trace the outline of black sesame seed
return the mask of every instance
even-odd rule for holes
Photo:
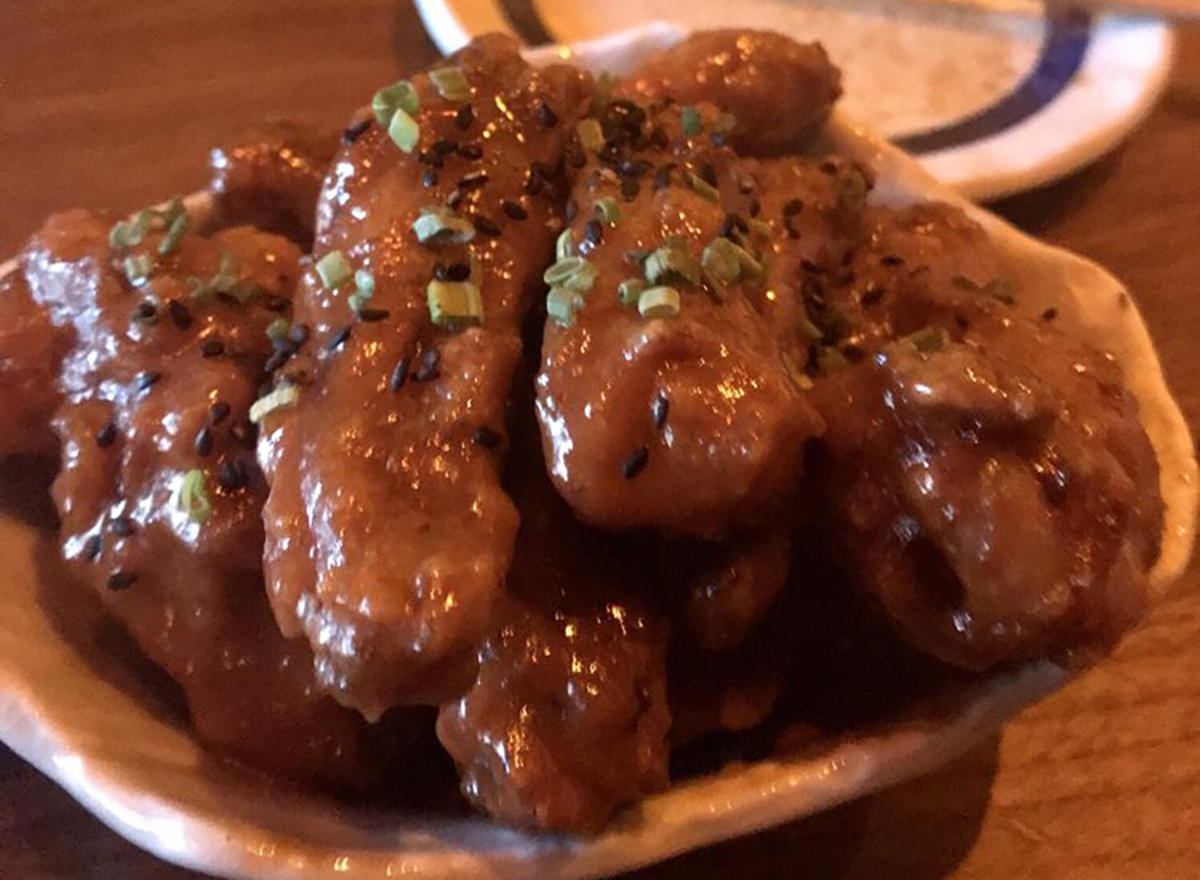
[[[563,155],[565,162],[571,167],[576,169],[583,168],[587,162],[587,157],[586,152],[576,144],[572,143],[565,146]]]
[[[852,343],[848,343],[841,348],[842,355],[851,363],[859,363],[866,359],[867,353],[862,347]]]
[[[801,268],[806,272],[815,274],[820,272],[820,267],[810,259],[805,258],[800,261]]]
[[[365,309],[360,309],[357,313],[359,320],[364,322],[371,323],[382,321],[389,317],[390,313],[387,309],[367,308]]]
[[[210,339],[205,341],[201,348],[202,357],[207,358],[213,358],[221,356],[225,353],[225,347],[222,341],[218,339]]]
[[[464,159],[470,161],[476,161],[482,158],[483,154],[483,150],[480,145],[473,143],[460,144],[457,151],[459,156]]]
[[[621,186],[621,195],[626,202],[631,202],[636,199],[640,188],[640,184],[637,178],[630,177],[623,180]]]
[[[434,380],[439,376],[438,364],[439,358],[439,352],[435,349],[429,349],[422,354],[421,361],[421,365],[413,378],[417,381],[422,382]]]
[[[519,203],[509,200],[505,200],[502,204],[502,209],[506,216],[514,220],[522,221],[528,218],[528,212]]]
[[[354,143],[371,125],[371,119],[367,118],[356,122],[351,125],[344,130],[342,136],[344,142],[348,144]]]
[[[182,303],[176,300],[172,299],[167,302],[167,308],[168,314],[173,323],[178,329],[183,330],[189,329],[193,323],[193,319],[187,307]]]
[[[902,265],[904,262],[904,258],[898,255],[892,254],[884,255],[880,260],[881,265],[891,267]]]
[[[448,139],[441,139],[433,143],[432,148],[433,152],[441,156],[445,156],[456,152],[458,148],[458,142]]]
[[[711,135],[711,140],[713,144],[719,147],[725,147],[730,141],[730,134],[727,132],[716,132]]]
[[[587,221],[584,228],[584,235],[585,239],[590,245],[595,246],[602,241],[604,232],[602,223],[597,219],[594,218]]]
[[[551,128],[557,125],[559,121],[559,117],[547,103],[541,102],[538,108],[538,117],[540,122],[546,127]]]
[[[122,591],[129,588],[137,581],[138,577],[136,573],[119,570],[111,573],[107,579],[106,586],[108,590],[116,592]]]
[[[497,224],[485,216],[477,215],[473,218],[473,223],[474,227],[479,234],[488,237],[499,237],[503,232]]]
[[[482,171],[477,171],[463,176],[457,183],[459,190],[468,191],[480,188],[486,185],[489,181],[489,177],[487,173]]]
[[[426,188],[432,188],[438,185],[439,179],[438,172],[434,169],[431,168],[424,171],[421,178],[422,185]]]
[[[744,195],[752,194],[756,189],[756,183],[754,179],[749,177],[744,177],[739,183],[739,192]]]
[[[282,312],[288,307],[289,303],[288,299],[282,296],[274,295],[264,295],[259,298],[260,304],[269,311],[276,312]]]
[[[116,424],[110,421],[103,426],[95,435],[95,440],[98,447],[102,449],[107,449],[114,443],[117,437],[118,431]]]
[[[545,189],[545,181],[536,165],[530,167],[524,188],[526,193],[531,196],[540,194]]]
[[[445,280],[456,282],[464,282],[470,279],[471,273],[471,268],[468,263],[461,261],[444,268]]]
[[[827,160],[820,163],[819,168],[820,171],[828,175],[836,174],[839,165],[833,160]]]
[[[641,446],[629,454],[622,463],[622,475],[627,480],[635,479],[644,469],[648,463],[649,451],[648,447]]]
[[[758,217],[761,211],[761,202],[756,198],[751,198],[747,208],[749,216],[752,218]]]
[[[218,425],[222,423],[229,415],[231,411],[230,405],[226,402],[218,400],[212,404],[209,410],[209,419],[211,424]]]
[[[718,177],[714,166],[710,164],[705,164],[698,169],[698,176],[712,187],[718,186]]]
[[[499,433],[492,429],[487,427],[478,427],[473,434],[473,441],[480,446],[489,449],[494,449],[501,443],[502,437]]]
[[[799,198],[793,198],[783,205],[783,216],[786,218],[794,217],[802,212],[804,208],[804,204]]]
[[[151,322],[157,318],[158,311],[156,306],[153,302],[147,301],[142,301],[135,309],[131,316],[131,321],[135,323],[146,323]]]
[[[138,391],[146,391],[162,379],[162,374],[159,372],[151,372],[140,373],[136,379],[136,386]]]
[[[670,403],[668,398],[661,394],[653,400],[651,407],[651,413],[653,425],[657,429],[662,429],[666,422],[668,416]]]
[[[325,351],[334,351],[338,349],[347,342],[350,337],[352,328],[349,324],[336,333],[325,346]]]
[[[1042,322],[1050,322],[1055,320],[1058,316],[1058,312],[1057,308],[1052,307],[1047,309],[1040,315]]]
[[[403,386],[408,376],[411,359],[410,355],[404,355],[399,360],[390,377],[389,382],[390,389],[394,392],[399,391]]]
[[[424,150],[418,156],[418,160],[423,164],[440,169],[443,165],[443,160],[441,156],[430,150]]]
[[[564,210],[564,218],[567,223],[571,223],[577,215],[578,209],[578,205],[575,199],[571,198],[566,203]]]
[[[469,128],[474,119],[474,112],[472,104],[464,104],[457,112],[455,116],[455,124],[461,130],[465,130]]]
[[[245,465],[239,459],[231,458],[225,460],[218,469],[217,480],[221,487],[228,490],[236,490],[244,487],[248,484],[249,478]]]
[[[653,175],[652,182],[653,189],[656,193],[671,186],[671,178],[673,165],[666,165],[658,168]]]
[[[651,145],[659,149],[665,148],[669,142],[669,138],[664,128],[660,126],[657,126],[650,132],[649,141]]]
[[[861,295],[860,300],[861,305],[865,307],[869,307],[879,302],[885,294],[885,290],[881,287],[871,283]]]
[[[86,539],[81,550],[81,555],[84,560],[90,562],[94,562],[99,556],[102,550],[102,538],[97,534],[93,534]]]
[[[293,355],[295,350],[291,346],[280,348],[273,352],[264,365],[263,369],[264,373],[273,373],[287,363]]]
[[[200,456],[205,457],[209,455],[213,448],[213,440],[211,432],[208,426],[204,426],[197,434],[193,442],[194,449]]]
[[[132,519],[126,516],[118,516],[110,520],[108,524],[109,531],[118,537],[127,538],[135,534],[137,530],[136,525]]]

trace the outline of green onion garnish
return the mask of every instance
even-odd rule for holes
[[[572,256],[574,251],[573,242],[573,237],[571,229],[567,227],[558,237],[556,241],[556,259],[562,260]]]
[[[287,319],[280,317],[273,320],[266,328],[266,336],[273,342],[280,341],[286,338],[290,332],[291,326]]]
[[[947,333],[941,326],[931,325],[902,337],[901,340],[913,346],[919,353],[926,354],[934,353],[944,347],[950,341]]]
[[[432,322],[441,328],[457,330],[480,325],[484,322],[483,304],[479,288],[471,282],[453,282],[433,280],[428,283],[426,290],[427,302]]]
[[[576,128],[579,139],[585,149],[596,152],[603,148],[605,142],[601,125],[597,119],[588,117],[578,122]]]
[[[123,263],[124,272],[130,284],[137,286],[144,284],[148,279],[153,270],[153,260],[147,254],[139,254],[126,257]]]
[[[986,295],[1008,305],[1015,304],[1014,288],[1011,282],[1005,279],[997,278],[989,282],[983,287],[982,292]]]
[[[856,211],[861,209],[865,203],[870,189],[870,182],[864,173],[858,168],[853,168],[839,181],[837,195],[838,207],[844,211]]]
[[[727,112],[723,112],[718,115],[712,126],[711,133],[715,135],[728,134],[732,132],[737,126],[737,118],[732,114]]]
[[[653,286],[642,292],[638,300],[638,309],[641,316],[649,319],[676,317],[681,311],[681,300],[679,292],[675,288],[668,286]]]
[[[475,230],[471,223],[454,215],[450,209],[441,206],[422,208],[422,214],[412,223],[412,229],[420,243],[432,246],[452,244],[464,244],[471,241],[475,235]]]
[[[634,278],[627,278],[618,285],[618,297],[622,305],[629,306],[637,304],[641,294],[645,290],[647,285],[642,279]]]
[[[562,287],[572,290],[583,292],[590,290],[594,283],[596,275],[596,268],[584,258],[575,256],[558,260],[545,271],[543,279],[546,284],[552,287]]]
[[[388,129],[389,136],[402,151],[410,153],[414,150],[420,140],[420,128],[416,121],[405,110],[397,109],[391,119]]]
[[[352,271],[342,252],[338,250],[332,250],[316,262],[315,267],[325,289],[334,290],[352,277]]]
[[[582,295],[574,291],[559,287],[554,287],[548,292],[546,306],[548,314],[563,326],[570,326],[574,324],[576,312],[583,307],[584,299]]]
[[[432,70],[429,74],[430,80],[440,95],[448,101],[461,102],[469,100],[472,94],[470,85],[462,69],[456,66],[449,66]]]
[[[185,512],[191,521],[202,524],[208,520],[212,512],[212,505],[207,496],[204,471],[199,469],[193,469],[186,472],[181,483],[177,500],[179,509]]]
[[[295,404],[300,395],[300,389],[294,385],[283,385],[255,401],[249,411],[249,420],[256,425],[267,415],[274,410]]]
[[[760,243],[764,243],[770,239],[771,233],[771,227],[767,222],[757,219],[751,219],[747,223],[751,239]]]
[[[159,254],[166,255],[177,250],[187,230],[188,222],[188,217],[186,213],[181,213],[172,220],[166,235],[159,244],[158,249]]]
[[[619,78],[611,71],[603,71],[596,77],[591,108],[591,113],[597,114],[610,102],[614,86]]]
[[[685,179],[688,185],[695,193],[708,200],[714,202],[719,202],[719,193],[717,189],[695,173],[688,172]]]
[[[666,245],[655,250],[648,256],[643,265],[645,277],[651,285],[657,285],[682,281],[698,285],[700,281],[700,265],[682,246]]]
[[[604,222],[610,226],[615,226],[620,223],[622,216],[621,207],[615,198],[611,197],[605,197],[596,201],[594,205],[594,209],[596,213]]]
[[[354,312],[362,311],[367,305],[374,293],[375,283],[373,273],[364,269],[360,269],[355,272],[354,278],[355,282],[355,291],[348,299],[348,304]]]
[[[696,107],[688,105],[681,108],[680,113],[681,129],[684,135],[689,136],[694,136],[699,134],[702,130],[702,121],[700,113]]]
[[[742,255],[745,251],[727,238],[718,238],[705,247],[701,259],[701,265],[708,279],[721,286],[734,283],[740,279],[742,268]]]
[[[392,85],[381,89],[374,94],[372,101],[372,109],[378,123],[382,126],[389,126],[397,109],[411,116],[420,109],[420,98],[414,86],[407,80],[402,80]]]

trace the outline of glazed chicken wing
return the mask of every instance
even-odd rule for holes
[[[553,285],[537,392],[548,468],[560,492],[584,520],[608,529],[648,527],[676,534],[713,539],[761,514],[787,493],[797,477],[803,442],[821,427],[754,303],[764,276],[759,242],[746,219],[723,209],[722,199],[741,202],[739,162],[728,149],[713,146],[683,113],[616,100],[589,122],[597,134],[572,197],[575,217],[570,233],[579,255],[565,254],[546,277]],[[580,274],[556,281],[552,273],[578,264]]]
[[[825,536],[860,588],[875,598],[901,634],[925,651],[967,669],[984,670],[1001,661],[1106,649],[1137,620],[1144,608],[1147,572],[1156,557],[1162,519],[1156,460],[1132,399],[1113,360],[1076,344],[1011,308],[1011,295],[988,280],[996,265],[979,230],[950,208],[921,208],[878,219],[868,245],[855,258],[856,265],[885,267],[888,278],[854,282],[889,283],[881,301],[862,312],[879,318],[852,320],[850,333],[874,353],[865,362],[819,380],[814,395],[830,427],[814,469],[833,517]],[[830,303],[861,302],[861,293],[832,292]],[[894,333],[906,333],[898,342],[881,342]]]
[[[813,130],[824,122],[841,91],[839,70],[831,64],[825,50],[818,43],[802,44],[775,32],[750,30],[716,30],[699,32],[644,62],[622,88],[622,92],[651,102],[666,97],[684,104],[708,103],[735,116],[736,123],[730,131],[739,150],[749,154],[771,154],[796,150]]]
[[[36,309],[54,323],[59,345],[67,350],[57,384],[62,400],[52,422],[62,442],[63,465],[52,491],[62,518],[61,541],[74,573],[97,593],[150,657],[182,685],[198,735],[219,750],[288,775],[344,786],[367,785],[403,738],[394,721],[375,731],[316,689],[306,644],[279,636],[264,596],[261,573],[263,482],[253,456],[253,433],[246,416],[272,346],[265,330],[286,307],[299,272],[299,253],[289,242],[245,228],[230,229],[208,238],[186,234],[186,217],[177,205],[164,223],[176,231],[141,230],[137,243],[109,247],[110,225],[81,210],[51,218],[22,255],[21,266]]]
[[[392,705],[439,701],[457,695],[472,679],[476,644],[490,626],[492,608],[511,559],[518,514],[500,484],[507,399],[521,348],[520,328],[536,279],[553,245],[561,145],[589,91],[584,75],[561,66],[535,72],[520,58],[515,42],[498,36],[475,41],[446,67],[379,93],[379,111],[392,111],[388,127],[370,121],[342,151],[328,177],[319,209],[316,267],[305,275],[294,317],[307,339],[293,365],[304,377],[290,387],[299,399],[267,415],[259,453],[272,489],[266,508],[266,575],[275,615],[286,635],[305,634],[314,648],[321,683],[342,702],[373,718]]]

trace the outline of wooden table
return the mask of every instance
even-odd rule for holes
[[[728,878],[1085,878],[1089,880],[1165,880],[1200,876],[1200,570],[1193,565],[1182,587],[1196,595],[1159,609],[1113,659],[953,765],[927,778],[780,830],[695,853],[637,875],[640,880]],[[0,254],[13,253],[47,213],[76,205],[129,209],[203,185],[206,148],[273,113],[338,123],[379,84],[430,61],[436,53],[406,0],[282,0],[275,2],[124,0],[3,0],[0,20]],[[1118,152],[1059,185],[1006,202],[1002,211],[1028,230],[1105,263],[1130,284],[1149,321],[1190,424],[1200,423],[1200,29],[1183,34],[1178,66],[1166,96],[1147,122]],[[0,878],[123,880],[195,877],[146,856],[110,833],[46,780],[0,746]]]

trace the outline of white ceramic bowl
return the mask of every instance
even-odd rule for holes
[[[815,812],[921,773],[949,760],[999,727],[1010,715],[1061,685],[1067,674],[1046,662],[988,678],[961,692],[940,722],[900,717],[886,727],[843,739],[816,756],[732,766],[716,774],[683,782],[623,813],[602,836],[586,839],[515,832],[479,818],[453,818],[359,810],[263,783],[263,779],[207,757],[182,725],[165,712],[125,658],[105,652],[105,625],[77,601],[55,601],[53,537],[7,515],[0,518],[0,555],[7,561],[0,578],[6,613],[0,616],[0,739],[69,792],[114,831],[166,860],[214,874],[242,878],[384,878],[412,874],[432,880],[507,878],[549,880],[603,876]],[[1146,329],[1119,282],[1093,263],[1031,239],[934,182],[912,159],[839,118],[827,130],[831,146],[871,162],[880,174],[876,199],[898,204],[935,198],[957,203],[989,230],[1023,292],[1022,307],[1040,311],[1054,301],[1066,325],[1102,342],[1121,360],[1159,457],[1167,516],[1163,555],[1153,577],[1160,596],[1185,565],[1193,539],[1196,465],[1189,431],[1165,384]],[[585,65],[619,71],[675,34],[648,29],[562,51]],[[8,511],[29,482],[10,466],[1,495]],[[188,207],[201,218],[210,209],[206,196],[195,196]],[[1037,290],[1046,291],[1046,302],[1032,301]]]

